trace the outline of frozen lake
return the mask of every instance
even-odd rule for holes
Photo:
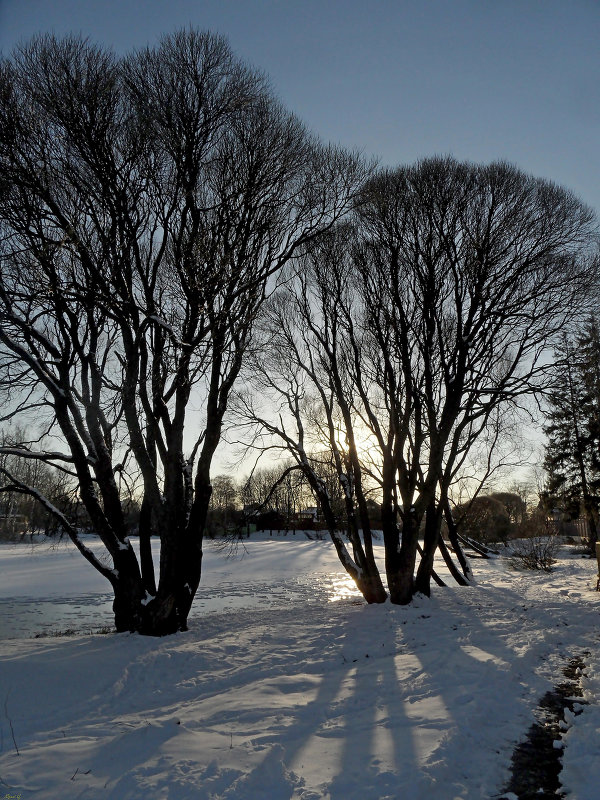
[[[33,544],[0,544],[0,639],[27,638],[52,635],[65,632],[92,633],[113,628],[112,595],[108,582],[98,574],[68,542],[54,543],[44,541]],[[321,542],[278,537],[271,541],[247,541],[234,555],[228,556],[226,551],[209,541],[205,546],[203,577],[190,614],[190,624],[209,614],[228,614],[250,609],[281,608],[296,604],[320,604],[325,601],[360,601],[361,595],[345,573],[331,569],[331,561],[326,565],[320,563],[319,555],[329,555],[331,549],[327,542]],[[261,549],[270,545],[283,546],[280,575],[273,582],[273,575],[260,575]],[[301,557],[302,571],[292,571],[285,554],[291,546]],[[244,561],[252,560],[252,580],[244,580]]]

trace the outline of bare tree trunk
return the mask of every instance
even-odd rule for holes
[[[365,558],[361,547],[355,548],[355,558],[358,554],[358,563],[352,560],[349,555],[338,530],[335,516],[333,512],[328,494],[320,483],[318,477],[307,472],[306,476],[321,507],[330,536],[342,565],[346,571],[354,581],[367,603],[384,603],[387,599],[387,595],[374,561],[370,562]]]
[[[410,603],[415,593],[414,574],[417,552],[419,522],[412,508],[404,512],[401,539],[396,519],[396,510],[392,504],[383,502],[382,511],[382,523],[385,553],[385,564],[387,583],[390,594],[390,599],[393,604],[404,605]]]
[[[445,543],[442,535],[440,534],[438,545],[440,551],[448,569],[455,581],[461,586],[470,586],[469,582],[457,568]]]
[[[142,589],[141,582],[132,575],[130,571],[121,570],[118,579],[113,582],[114,597],[113,608],[116,632],[122,632],[133,631],[144,632],[146,625],[146,615],[143,603],[146,594]]]
[[[138,532],[139,534],[140,558],[140,564],[143,584],[147,593],[152,596],[156,596],[156,584],[151,546],[152,526],[152,512],[151,505],[145,495],[142,501],[140,512]]]
[[[461,546],[456,525],[449,502],[448,497],[444,496],[442,500],[443,504],[443,509],[448,528],[448,538],[456,555],[462,570],[463,574],[467,581],[472,581],[473,575],[470,564]]]
[[[434,559],[438,544],[441,524],[441,510],[433,498],[428,505],[425,517],[425,525],[423,554],[420,561],[415,581],[415,592],[430,596],[430,581],[433,568]]]

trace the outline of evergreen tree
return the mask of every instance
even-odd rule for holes
[[[600,337],[596,321],[592,318],[574,342],[565,337],[561,348],[556,351],[553,388],[545,431],[547,438],[544,464],[549,476],[547,487],[550,504],[559,506],[572,518],[584,515],[588,525],[588,541],[591,548],[597,539],[598,509],[598,497],[600,486]]]
[[[578,341],[578,348],[581,365],[581,374],[583,391],[582,402],[582,414],[585,418],[591,465],[594,473],[600,474],[600,330],[596,318],[592,317],[582,331]]]

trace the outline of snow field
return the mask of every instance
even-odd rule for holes
[[[594,800],[597,792],[600,671],[597,654],[600,596],[593,591],[596,564],[565,552],[551,575],[516,572],[502,559],[475,563],[477,587],[433,589],[433,599],[419,598],[411,607],[365,606],[349,588],[329,543],[279,539],[248,544],[243,558],[234,561],[209,544],[205,558],[203,592],[224,601],[192,616],[190,632],[158,640],[127,634],[7,640],[0,645],[0,788],[27,798],[95,798],[192,800],[448,800],[498,797],[507,780],[513,746],[524,736],[539,698],[559,680],[566,659],[587,650],[582,713],[565,721],[563,784],[575,800]],[[67,599],[87,590],[107,591],[80,556],[73,561],[68,546],[39,557],[37,551],[19,552],[19,547],[0,548],[0,600],[16,590],[17,577],[22,596]],[[25,583],[28,558],[36,583]]]

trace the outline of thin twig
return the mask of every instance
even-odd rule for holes
[[[12,721],[8,714],[7,706],[9,693],[7,693],[4,705],[4,709],[5,715],[9,725],[14,746],[16,752],[19,757],[20,753],[17,745],[13,726]]]

